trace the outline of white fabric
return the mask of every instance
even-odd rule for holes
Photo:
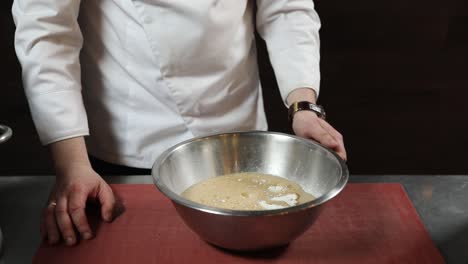
[[[88,135],[87,144],[90,153],[106,161],[136,167],[149,168],[160,153],[174,144],[193,137],[220,132],[267,129],[258,74],[254,36],[253,1],[239,0],[15,0],[12,11],[17,27],[15,39],[16,52],[23,69],[23,81],[33,118],[42,143],[47,144],[69,138]],[[283,99],[294,89],[308,87],[319,93],[319,20],[311,0],[257,0],[256,27],[261,36],[265,39]]]

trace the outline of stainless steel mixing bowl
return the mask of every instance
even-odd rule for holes
[[[189,227],[203,239],[220,247],[235,250],[256,250],[284,245],[294,240],[311,226],[320,212],[323,205],[338,194],[346,185],[349,173],[346,164],[333,152],[315,142],[290,135],[272,132],[255,131],[249,132],[229,133],[197,138],[181,143],[165,151],[154,164],[152,174],[157,188],[172,201],[178,213]],[[259,211],[226,210],[195,203],[180,196],[182,192],[192,185],[208,178],[238,172],[256,172],[274,175],[289,179],[301,185],[303,189],[313,195],[316,199],[304,204],[282,209]]]

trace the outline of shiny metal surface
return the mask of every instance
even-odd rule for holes
[[[12,130],[8,127],[3,125],[0,125],[0,144],[6,141],[11,138],[12,134]],[[0,226],[0,255],[2,254],[3,244],[3,234]]]
[[[161,155],[154,165],[152,173],[157,188],[172,200],[178,212],[187,225],[203,239],[220,247],[238,250],[254,250],[284,245],[295,239],[311,225],[319,214],[321,205],[337,195],[345,186],[349,176],[346,164],[334,153],[315,142],[285,134],[271,132],[256,131],[252,132],[229,133],[193,139],[174,146]],[[181,197],[181,193],[190,186],[208,178],[238,172],[256,172],[274,175],[286,178],[300,184],[303,189],[316,197],[313,201],[301,205],[275,210],[253,211],[228,210],[210,207],[195,203]]]
[[[0,123],[0,143],[2,143],[6,141],[11,138],[12,134],[12,130],[8,126],[2,125]]]

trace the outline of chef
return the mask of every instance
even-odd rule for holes
[[[300,136],[314,139],[337,152],[342,158],[346,158],[342,136],[323,119],[323,110],[315,104],[319,89],[319,20],[311,0],[193,0],[15,0],[12,9],[16,26],[15,49],[23,70],[23,83],[33,119],[42,144],[49,148],[56,172],[56,181],[42,218],[41,234],[52,245],[62,240],[68,245],[75,245],[79,239],[89,239],[93,237],[85,212],[86,201],[95,200],[101,204],[101,216],[106,221],[111,221],[115,213],[116,199],[110,187],[92,168],[88,154],[106,162],[138,168],[150,168],[155,159],[167,148],[186,139],[221,132],[267,129],[256,57],[254,34],[255,28],[266,42],[284,104],[289,107],[293,131]]]

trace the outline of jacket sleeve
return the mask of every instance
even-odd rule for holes
[[[33,119],[41,141],[44,145],[72,137],[88,135],[89,131],[86,114],[81,93],[81,88],[79,55],[83,42],[83,38],[77,21],[80,5],[80,0],[14,0],[12,11],[16,26],[15,41],[15,46],[17,57],[22,66],[22,71],[23,84]]]
[[[256,23],[257,30],[261,36],[266,42],[270,58],[277,80],[282,97],[285,102],[289,93],[298,88],[310,88],[314,90],[318,96],[320,81],[320,71],[319,67],[320,55],[319,50],[320,42],[319,38],[320,20],[314,9],[313,0],[257,0],[257,12]]]

